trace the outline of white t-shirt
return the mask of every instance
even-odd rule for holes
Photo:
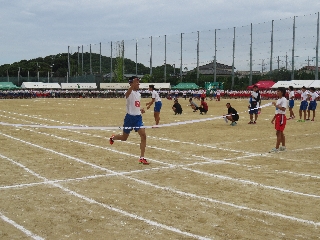
[[[252,98],[251,101],[254,102],[255,102],[257,97],[258,97],[258,93],[253,91],[251,94]]]
[[[126,109],[128,114],[131,115],[135,116],[137,115],[141,115],[140,106],[141,94],[137,91],[132,91],[128,98],[126,100]]]
[[[313,92],[309,92],[309,95],[311,95],[310,101],[314,101],[320,96],[315,92],[311,93]]]
[[[307,90],[301,93],[301,101],[306,101],[308,97],[309,92]]]
[[[287,99],[285,97],[281,97],[283,98],[278,99],[276,103],[276,105],[280,105],[282,107],[287,108]],[[278,114],[285,114],[286,112],[285,110],[283,111],[277,108],[276,109],[275,113]]]
[[[290,91],[289,96],[289,100],[294,100],[295,92],[294,91]]]
[[[156,100],[154,101],[157,102],[161,101],[161,98],[159,96],[158,91],[157,93],[154,89],[152,92],[152,98]]]

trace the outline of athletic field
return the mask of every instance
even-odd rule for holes
[[[165,124],[201,119],[207,120],[157,128],[146,128],[147,142],[146,157],[150,165],[138,165],[140,136],[132,132],[126,143],[117,141],[111,146],[108,140],[112,133],[120,133],[125,113],[125,99],[23,99],[19,100],[0,100],[0,122],[10,125],[0,125],[0,239],[162,239],[320,239],[320,116],[313,122],[298,123],[294,120],[288,121],[285,131],[288,151],[276,154],[267,153],[276,145],[274,126],[270,122],[274,113],[274,107],[263,108],[256,125],[248,125],[249,117],[247,112],[248,100],[236,100],[208,101],[209,111],[207,115],[192,112],[186,100],[178,99],[183,108],[183,115],[174,115],[171,109],[173,102],[164,98],[160,123]],[[215,117],[226,114],[228,101],[240,114],[238,125],[234,127]],[[154,125],[153,111],[149,110],[143,116],[145,127]],[[64,129],[26,126],[37,124],[55,126],[64,126]],[[300,103],[296,101],[295,112],[297,117]],[[151,99],[141,99],[144,106]],[[99,129],[89,129],[85,126],[103,128]],[[263,100],[262,105],[272,101]]]

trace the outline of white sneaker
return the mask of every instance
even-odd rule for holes
[[[226,123],[228,123],[228,120],[225,116],[223,117]]]
[[[279,149],[274,148],[270,150],[269,153],[279,153]]]
[[[286,151],[286,147],[284,146],[280,146],[279,149],[279,151]]]

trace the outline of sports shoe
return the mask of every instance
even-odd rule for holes
[[[229,125],[233,126],[236,126],[236,122],[233,122]]]
[[[113,139],[115,135],[112,135],[109,140],[110,145],[111,145],[115,142],[114,141]]]
[[[149,162],[146,162],[148,161],[144,158],[140,158],[139,160],[139,164],[148,165],[149,165]]]
[[[309,118],[305,120],[307,121],[311,120],[309,119]]]
[[[286,147],[284,146],[280,146],[279,149],[279,151],[286,151]]]
[[[310,120],[313,121],[314,121],[314,119]]]
[[[223,117],[226,123],[228,123],[228,120],[225,116]]]
[[[256,121],[254,121],[253,124],[256,124]]]
[[[251,121],[247,124],[253,124],[253,122]]]
[[[305,120],[303,120],[299,119],[299,120],[296,121],[298,122],[305,122]]]
[[[274,148],[270,150],[269,153],[279,153],[279,149]]]

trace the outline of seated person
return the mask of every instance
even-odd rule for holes
[[[228,114],[225,116],[224,116],[227,123],[227,120],[231,121],[231,124],[230,125],[234,126],[238,123],[235,123],[239,120],[239,116],[236,110],[233,107],[232,108],[230,103],[227,103],[226,106],[228,109]]]
[[[178,101],[178,99],[174,100],[174,105],[172,106],[173,112],[174,110],[175,115],[178,114],[182,114],[182,110],[183,111],[181,106]]]
[[[188,106],[192,106],[191,107],[194,111],[192,112],[196,112],[199,108],[199,107],[196,103],[192,101],[192,98],[190,98],[189,101],[190,105]]]
[[[204,114],[206,114],[208,110],[208,106],[206,102],[205,103],[204,98],[201,98],[201,104],[199,108],[200,112],[200,114],[206,113]]]

